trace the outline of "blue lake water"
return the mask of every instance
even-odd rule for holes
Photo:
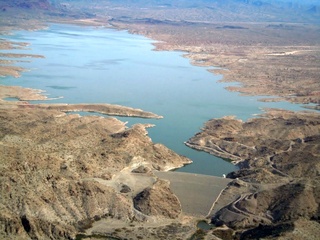
[[[31,70],[23,73],[21,78],[6,77],[0,80],[0,84],[7,85],[14,85],[45,90],[49,98],[58,98],[50,102],[77,103],[107,103],[118,104],[138,108],[164,116],[161,120],[130,118],[118,118],[124,121],[129,121],[128,126],[137,122],[146,123],[153,123],[157,126],[148,130],[150,136],[155,143],[162,143],[176,152],[192,159],[194,163],[178,170],[180,171],[219,176],[237,169],[231,163],[203,152],[193,150],[185,146],[184,142],[198,132],[205,122],[212,118],[218,118],[229,115],[245,120],[261,112],[261,108],[268,107],[282,108],[292,110],[302,110],[301,106],[285,102],[271,103],[265,103],[257,101],[258,97],[245,97],[233,92],[229,92],[223,88],[228,85],[217,82],[222,77],[211,74],[205,67],[192,66],[188,59],[182,57],[182,52],[153,51],[153,41],[142,36],[129,34],[128,32],[109,29],[68,25],[52,24],[48,29],[34,32],[20,31],[16,32],[12,35],[1,37],[15,41],[29,42],[30,46],[25,50],[10,50],[10,52],[45,55],[45,59],[33,59],[29,62],[20,62],[16,64]]]

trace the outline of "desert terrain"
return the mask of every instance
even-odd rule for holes
[[[67,113],[83,110],[118,116],[129,116],[159,118],[157,114],[129,108],[104,104],[61,105],[47,104],[38,105],[28,104],[29,100],[46,99],[40,90],[0,86],[1,197],[0,236],[6,239],[234,239],[316,239],[319,234],[319,175],[320,129],[318,112],[292,112],[275,109],[266,110],[265,114],[244,123],[230,116],[220,119],[213,119],[206,123],[201,132],[187,141],[188,146],[228,159],[239,165],[240,170],[227,175],[230,180],[219,184],[217,190],[208,187],[208,191],[217,192],[213,201],[205,200],[199,211],[190,206],[182,187],[175,177],[157,174],[153,171],[167,171],[189,163],[189,159],[176,154],[161,144],[153,144],[147,133],[148,125],[137,124],[130,128],[115,118],[87,117]],[[141,34],[156,40],[156,50],[184,51],[187,58],[195,65],[214,67],[213,74],[223,74],[223,81],[230,82],[229,90],[248,95],[259,95],[263,101],[275,101],[282,100],[299,103],[313,104],[306,107],[317,109],[320,103],[320,31],[317,7],[303,5],[297,13],[295,8],[280,8],[275,4],[256,6],[253,1],[227,1],[224,7],[214,0],[212,5],[199,0],[199,6],[192,6],[180,0],[170,4],[163,0],[155,6],[153,0],[146,4],[143,0],[135,2],[93,1],[88,5],[88,1],[32,1],[28,4],[21,0],[9,2],[0,1],[3,16],[0,20],[1,33],[19,29],[34,30],[45,27],[47,22],[62,22],[103,26],[129,30],[132,34]],[[26,69],[19,68],[17,60],[9,60],[13,57],[32,61],[32,57],[46,57],[38,55],[17,55],[0,53],[0,75],[19,77]],[[14,43],[1,40],[0,49],[10,49],[26,47],[28,43]],[[196,223],[201,219],[213,223],[215,227],[209,230],[197,229]],[[8,97],[18,98],[18,102],[4,101]],[[207,211],[212,202],[214,207]],[[232,11],[236,6],[239,11]]]

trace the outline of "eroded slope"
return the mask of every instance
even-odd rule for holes
[[[233,118],[213,119],[207,122],[203,130],[188,141],[188,146],[237,161],[240,167],[239,171],[230,173],[227,177],[237,179],[225,190],[226,194],[238,194],[238,198],[233,202],[220,210],[212,217],[212,221],[218,225],[225,224],[238,232],[240,239],[255,239],[261,237],[276,237],[288,235],[295,236],[291,231],[301,228],[300,221],[306,221],[311,225],[319,225],[320,183],[319,175],[320,171],[320,127],[319,114],[307,112],[297,113],[278,110],[270,110],[260,118],[256,118],[243,122]],[[315,229],[309,233],[311,239],[319,234],[319,230]]]
[[[152,143],[143,125],[136,125],[129,129],[121,122],[114,118],[106,118],[93,116],[83,117],[76,115],[67,115],[56,110],[24,108],[18,109],[0,109],[0,123],[1,199],[1,235],[6,238],[19,236],[24,239],[33,238],[48,238],[63,239],[73,237],[80,231],[90,226],[91,222],[101,218],[118,218],[125,222],[130,222],[137,218],[132,199],[134,194],[126,194],[121,191],[122,180],[114,180],[113,177],[123,169],[129,166],[145,165],[152,169],[165,170],[187,164],[189,160],[176,154],[162,145]],[[136,184],[131,183],[129,192],[134,191]],[[154,177],[148,186],[158,181]]]

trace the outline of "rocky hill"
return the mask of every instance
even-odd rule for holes
[[[320,181],[319,177],[320,169],[319,155],[320,149],[320,128],[319,115],[310,113],[296,113],[278,110],[271,110],[261,118],[257,118],[244,122],[231,118],[215,119],[208,121],[202,131],[188,141],[188,145],[199,150],[203,150],[222,157],[238,161],[240,170],[227,175],[231,178],[237,179],[225,192],[239,191],[240,195],[235,201],[223,208],[212,217],[212,222],[218,225],[225,224],[234,230],[242,232],[240,239],[257,239],[263,237],[278,237],[289,233],[302,227],[300,223],[301,219],[311,225],[320,225],[319,221],[320,217]],[[310,237],[315,236],[320,232],[316,230],[309,233]],[[299,239],[297,234],[294,239]]]
[[[160,144],[154,144],[146,134],[145,125],[136,125],[130,129],[126,129],[125,124],[114,118],[90,117],[80,117],[76,115],[67,115],[55,110],[47,109],[43,110],[26,107],[12,110],[10,106],[0,105],[0,180],[1,195],[0,206],[0,239],[73,239],[81,232],[90,227],[92,222],[102,219],[117,219],[127,224],[147,220],[140,212],[157,217],[177,219],[181,210],[179,201],[169,189],[167,185],[161,182],[157,183],[157,178],[153,176],[144,177],[137,171],[131,176],[130,170],[144,165],[150,170],[165,170],[187,164],[189,160],[176,154]],[[134,198],[141,190],[142,199]],[[141,184],[137,175],[141,175]],[[151,206],[148,201],[154,202]]]

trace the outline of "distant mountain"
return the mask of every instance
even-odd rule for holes
[[[234,22],[238,21],[249,22],[315,22],[320,23],[320,0],[224,0],[124,0],[0,0],[0,10],[4,11],[8,8],[33,9],[49,10],[53,8],[60,9],[66,16],[69,12],[73,16],[85,17],[98,16],[111,18],[128,17],[128,19],[150,19],[153,21],[168,21],[209,22]]]
[[[47,10],[51,9],[51,2],[50,4],[49,0],[0,0],[0,8],[4,11],[8,8],[12,8],[31,9],[36,9]]]

